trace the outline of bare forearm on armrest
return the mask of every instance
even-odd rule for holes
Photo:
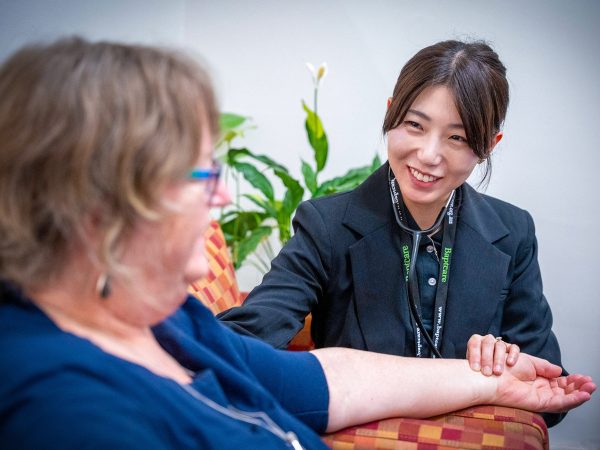
[[[328,432],[349,426],[395,416],[410,417],[428,417],[460,409],[477,404],[494,404],[525,409],[537,412],[560,412],[569,410],[589,400],[596,387],[591,377],[577,374],[560,377],[561,367],[539,358],[522,353],[515,365],[506,369],[501,375],[488,377],[470,369],[466,360],[408,358],[340,348],[328,348],[313,351],[324,371],[330,396]]]
[[[410,417],[427,417],[491,401],[496,389],[497,379],[483,376],[477,372],[471,371],[466,360],[441,360],[406,358],[342,348],[317,349],[313,352],[323,367],[329,388],[330,396],[328,432],[353,425],[395,416]]]

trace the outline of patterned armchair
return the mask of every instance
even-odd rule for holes
[[[360,449],[408,449],[423,450],[446,449],[479,449],[548,450],[548,431],[542,418],[537,414],[517,409],[494,406],[479,406],[427,419],[392,418],[349,428],[323,436],[323,440],[332,448],[341,450]],[[209,259],[209,273],[207,277],[190,285],[189,292],[201,301],[215,314],[223,310],[242,303],[246,294],[239,291],[233,267],[223,234],[217,222],[213,220],[206,234],[206,246]],[[292,350],[307,350],[313,347],[310,335],[310,315],[306,321],[305,327],[288,346]]]

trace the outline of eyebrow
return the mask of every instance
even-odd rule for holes
[[[426,114],[420,111],[412,109],[408,109],[406,113],[411,113],[416,115],[429,122],[431,122],[432,119]],[[454,128],[464,130],[464,126],[460,123],[449,124],[449,128]]]

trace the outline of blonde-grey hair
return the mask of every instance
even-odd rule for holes
[[[94,216],[102,233],[102,243],[95,256],[107,271],[118,265],[119,245],[138,220],[158,218],[162,212],[160,192],[168,183],[184,178],[199,156],[202,131],[218,132],[218,115],[211,83],[205,71],[191,59],[169,50],[105,42],[91,43],[79,38],[68,38],[53,43],[28,46],[18,51],[0,67],[0,277],[25,289],[35,289],[60,273],[71,250],[86,239],[86,220]]]

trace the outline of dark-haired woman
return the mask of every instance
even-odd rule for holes
[[[478,164],[485,164],[486,178],[490,171],[490,156],[501,135],[509,98],[505,67],[488,44],[445,41],[420,50],[402,69],[387,109],[383,130],[387,139],[388,161],[354,191],[302,203],[294,219],[295,234],[274,261],[262,284],[253,290],[243,306],[223,313],[219,318],[241,333],[254,335],[277,347],[284,347],[303,326],[305,315],[312,312],[312,336],[317,347],[342,346],[404,356],[431,356],[438,352],[446,358],[468,358],[472,368],[488,375],[501,373],[505,364],[514,365],[520,350],[560,364],[560,349],[552,328],[551,310],[543,294],[532,218],[525,210],[477,192],[465,182]],[[559,417],[547,418],[549,426],[559,421]],[[416,244],[416,231],[425,231]]]

